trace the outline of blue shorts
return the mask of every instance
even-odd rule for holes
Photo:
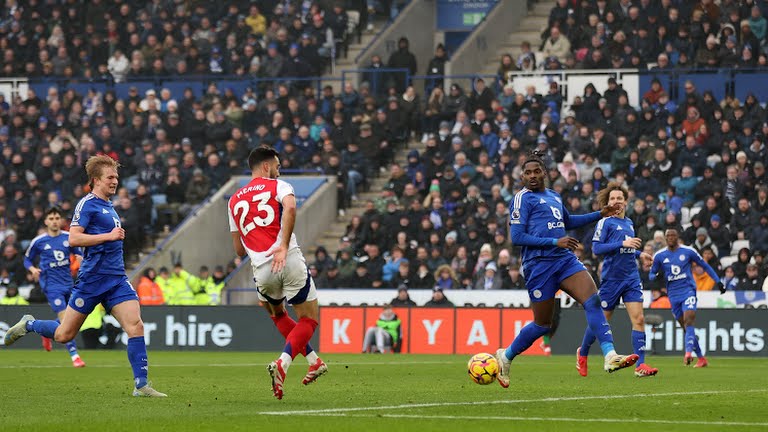
[[[108,314],[115,305],[132,300],[138,300],[137,294],[128,279],[126,275],[110,275],[93,274],[89,275],[80,275],[76,283],[69,302],[69,306],[81,313],[86,315],[90,314],[100,302],[105,308]]]
[[[523,270],[524,277],[531,301],[534,302],[539,302],[552,299],[560,288],[562,281],[575,274],[588,269],[578,260],[574,254],[570,253],[566,257],[551,260],[547,260],[537,259],[525,264]]]
[[[697,299],[695,291],[690,291],[687,296],[684,295],[680,296],[670,297],[670,300],[672,312],[676,320],[680,319],[685,311],[697,311]]]
[[[49,291],[46,291],[45,294],[49,304],[54,313],[58,314],[66,309],[68,303],[71,295],[71,290],[53,290]]]
[[[601,306],[604,311],[613,311],[622,299],[624,303],[633,302],[643,302],[642,283],[638,280],[609,280],[601,283],[598,293],[601,299]]]

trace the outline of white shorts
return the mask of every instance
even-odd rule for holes
[[[253,268],[254,281],[256,285],[259,301],[268,302],[275,305],[280,304],[285,300],[290,304],[299,304],[317,299],[317,294],[315,284],[308,271],[304,257],[299,248],[294,248],[287,253],[285,266],[281,272],[273,273],[271,260]]]

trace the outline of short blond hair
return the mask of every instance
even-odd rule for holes
[[[95,155],[97,156],[92,156],[87,160],[85,168],[89,181],[89,185],[93,188],[95,179],[102,176],[104,168],[113,168],[116,170],[121,166],[117,161],[106,155]]]

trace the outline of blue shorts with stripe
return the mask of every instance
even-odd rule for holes
[[[672,311],[675,318],[679,320],[683,315],[685,311],[697,311],[697,298],[695,290],[691,290],[686,293],[681,293],[681,294],[669,297]]]
[[[586,271],[586,267],[578,260],[574,254],[570,253],[565,256],[554,259],[535,259],[524,264],[523,269],[523,273],[531,302],[539,302],[552,299],[560,288],[561,283],[566,279],[571,276],[582,271]]]
[[[127,301],[134,300],[139,300],[136,292],[130,283],[126,275],[115,275],[90,274],[79,276],[69,301],[69,306],[78,312],[89,315],[100,302],[108,313],[116,305]]]
[[[631,279],[629,280],[606,280],[601,283],[598,293],[601,299],[601,306],[604,311],[613,311],[622,299],[623,303],[634,302],[643,302],[642,285],[640,279]]]

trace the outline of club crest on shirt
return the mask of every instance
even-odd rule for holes
[[[64,241],[63,244],[64,247],[69,247],[69,243],[68,241]]]
[[[681,261],[685,261],[685,255],[681,254],[679,257],[680,262]]]

